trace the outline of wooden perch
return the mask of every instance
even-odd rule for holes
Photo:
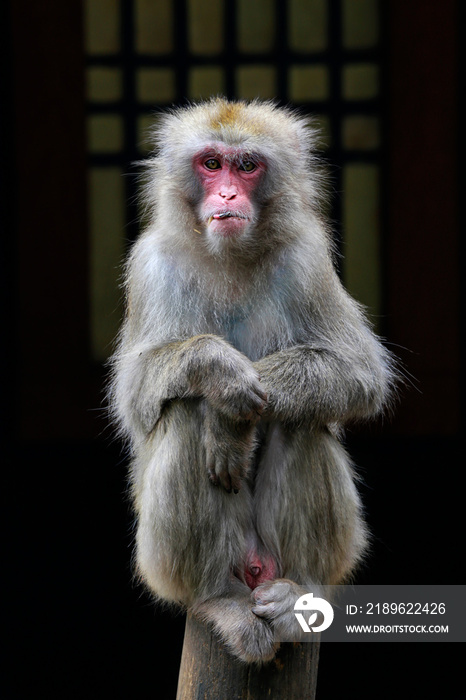
[[[282,644],[274,660],[263,666],[249,665],[242,663],[231,655],[205,624],[188,614],[186,625],[176,700],[314,700],[317,680],[319,649],[319,640],[316,634],[316,641],[303,643],[290,643]]]

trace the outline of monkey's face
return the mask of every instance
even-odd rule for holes
[[[206,234],[211,238],[222,240],[226,243],[242,238],[251,228],[257,218],[257,190],[265,171],[265,163],[256,156],[231,148],[217,144],[203,150],[194,157],[193,164],[194,171],[200,183],[202,192],[202,200],[198,209],[198,216]]]

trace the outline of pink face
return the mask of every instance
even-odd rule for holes
[[[194,157],[193,167],[200,180],[204,194],[200,209],[200,217],[208,233],[217,236],[228,238],[241,236],[248,227],[254,218],[254,193],[265,170],[265,164],[247,154],[238,154],[236,149],[216,146],[204,150]]]

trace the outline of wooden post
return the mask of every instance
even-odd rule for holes
[[[208,627],[188,614],[186,625],[176,700],[260,700],[264,699],[283,700],[314,700],[316,688],[319,651],[319,640],[303,643],[290,643],[282,644],[274,660],[261,667],[242,663],[233,657],[210,631]]]

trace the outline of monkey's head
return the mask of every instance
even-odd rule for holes
[[[211,252],[253,249],[259,242],[263,252],[267,239],[272,240],[279,220],[282,238],[285,220],[292,227],[293,221],[315,198],[315,169],[311,167],[311,148],[315,132],[310,127],[309,121],[288,109],[277,107],[274,103],[250,102],[231,102],[219,97],[207,102],[175,110],[161,117],[153,135],[157,153],[149,162],[149,174],[146,195],[150,207],[155,206],[156,217],[163,229],[179,239],[180,235],[201,239]]]

